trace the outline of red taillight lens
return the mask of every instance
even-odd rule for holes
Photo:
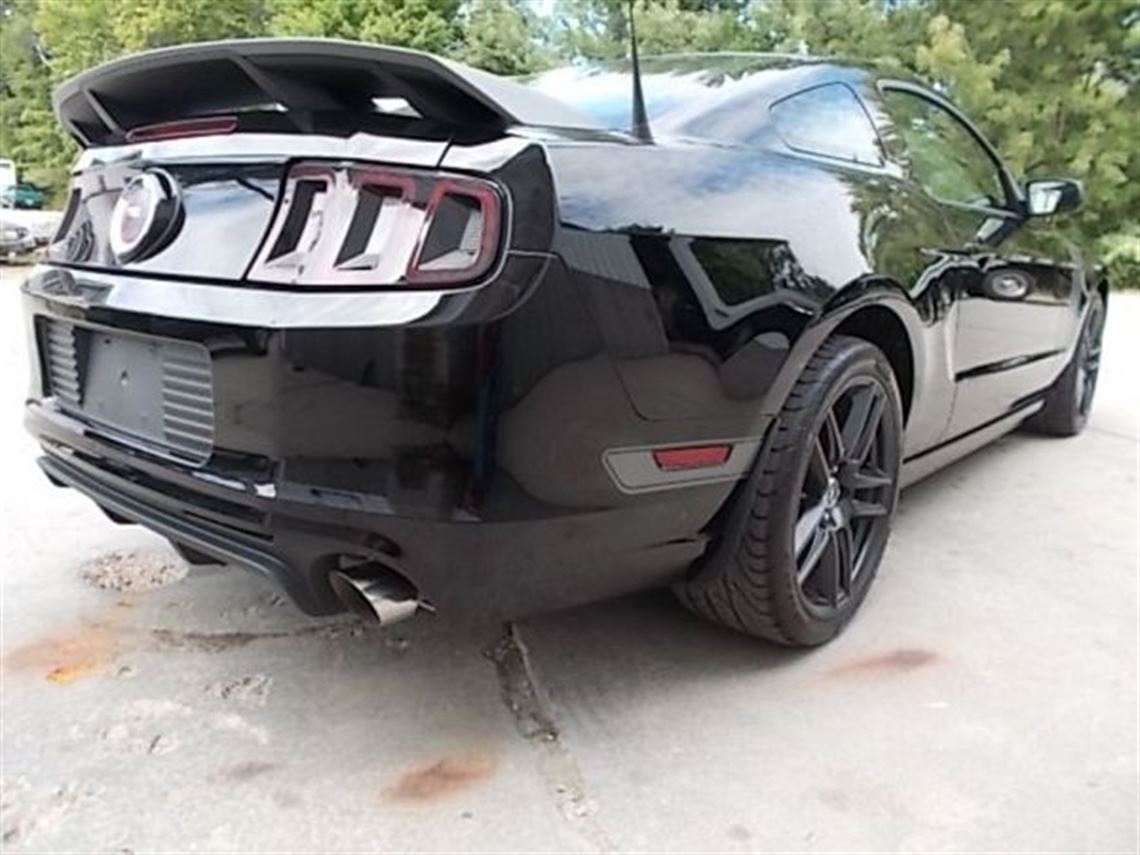
[[[147,142],[232,133],[238,126],[238,118],[231,116],[179,120],[137,127],[127,132],[125,138],[128,143]]]
[[[285,284],[321,286],[373,286],[377,285],[454,286],[473,283],[489,270],[495,259],[501,234],[502,207],[500,193],[493,183],[474,178],[371,166],[308,164],[295,165],[286,179],[281,205],[248,278],[254,280]]]
[[[653,450],[652,456],[659,469],[666,471],[674,471],[694,469],[716,466],[726,463],[731,453],[732,446],[727,444],[719,445],[697,446]]]
[[[474,279],[486,272],[494,258],[499,236],[499,204],[497,194],[484,182],[448,177],[436,183],[427,204],[427,216],[406,274],[407,282],[418,284],[434,284],[455,281],[456,277]]]

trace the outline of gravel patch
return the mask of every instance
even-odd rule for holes
[[[272,684],[272,678],[263,674],[253,674],[234,680],[218,682],[209,685],[206,689],[207,694],[220,699],[235,702],[248,707],[264,707],[267,701]]]
[[[187,575],[188,565],[170,552],[112,551],[93,559],[82,566],[80,573],[83,580],[96,588],[121,592],[141,592],[161,588],[181,580]]]

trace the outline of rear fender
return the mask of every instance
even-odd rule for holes
[[[780,371],[765,394],[764,411],[772,415],[778,414],[810,358],[834,334],[856,335],[875,344],[888,355],[902,394],[906,427],[906,449],[908,454],[942,432],[953,404],[953,384],[950,360],[953,324],[934,323],[940,311],[931,300],[931,305],[917,304],[900,284],[886,277],[868,276],[854,281],[836,293],[794,342]],[[870,310],[889,312],[905,335],[904,348],[909,360],[909,377],[905,376],[907,367],[899,365],[887,342],[862,330],[857,321]]]

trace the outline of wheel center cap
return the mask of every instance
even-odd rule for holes
[[[828,480],[824,493],[823,500],[826,508],[830,509],[836,507],[840,499],[841,491],[838,480],[831,476]]]

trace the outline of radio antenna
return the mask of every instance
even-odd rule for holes
[[[634,18],[634,0],[628,0],[628,16],[632,73],[632,120],[631,125],[632,135],[637,139],[646,143],[652,143],[653,139],[651,133],[643,93],[638,54],[637,41]]]

